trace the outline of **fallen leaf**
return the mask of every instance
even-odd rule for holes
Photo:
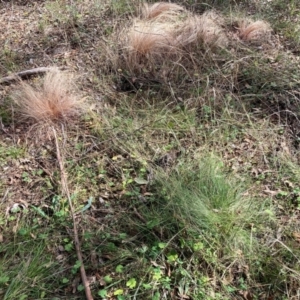
[[[300,242],[300,232],[294,232],[293,235],[297,242]]]
[[[134,180],[137,184],[144,185],[148,184],[148,181],[142,178],[135,178]]]

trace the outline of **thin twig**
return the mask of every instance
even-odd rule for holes
[[[93,299],[90,288],[87,278],[83,262],[81,249],[79,240],[78,236],[78,232],[76,224],[74,208],[73,207],[67,182],[67,176],[64,167],[62,157],[60,153],[56,131],[53,127],[52,129],[54,134],[56,147],[57,157],[58,160],[61,173],[62,190],[66,195],[68,199],[69,204],[73,222],[74,238],[76,252],[78,259],[79,260],[81,264],[80,269],[81,277],[83,284],[85,288],[86,299],[89,300],[93,300]]]
[[[49,67],[40,67],[32,69],[31,69],[19,72],[9,76],[1,78],[0,81],[0,85],[3,84],[10,84],[16,81],[21,79],[25,79],[35,75],[42,74],[43,74],[51,70],[53,68]],[[60,68],[58,69],[62,69],[64,68]]]

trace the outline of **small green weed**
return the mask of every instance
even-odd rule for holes
[[[3,163],[8,161],[9,160],[18,159],[24,157],[26,151],[24,148],[15,146],[7,146],[3,144],[1,145],[0,143],[0,163]]]

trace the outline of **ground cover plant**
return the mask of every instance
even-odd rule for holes
[[[7,299],[263,299],[300,299],[300,244],[299,92],[300,82],[299,53],[300,4],[296,1],[273,0],[269,1],[176,1],[169,3],[142,2],[137,0],[75,1],[50,0],[42,1],[1,1],[0,8],[0,169],[0,299]]]

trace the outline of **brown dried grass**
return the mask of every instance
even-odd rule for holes
[[[208,12],[200,16],[192,16],[188,17],[180,29],[180,34],[176,38],[176,44],[184,46],[191,45],[202,45],[210,47],[225,47],[228,42],[226,34],[221,26],[222,20],[216,13],[212,12]]]
[[[42,121],[50,121],[65,120],[77,114],[82,110],[83,106],[82,100],[79,100],[73,84],[70,74],[64,73],[55,68],[54,68],[46,74],[43,80],[42,84],[33,86],[23,81],[20,82],[12,96],[13,99],[19,107],[19,111],[25,116],[39,122]]]
[[[187,11],[181,6],[173,3],[163,2],[159,2],[157,3],[151,4],[147,4],[145,3],[142,9],[141,14],[142,18],[145,19],[151,19],[156,18],[159,16],[163,18],[161,19],[166,19],[171,15],[177,15],[182,12]]]
[[[270,38],[271,32],[272,31],[271,27],[267,22],[259,20],[258,21],[254,21],[247,19],[243,19],[238,21],[238,28],[239,38],[244,41],[249,42],[264,42]]]
[[[171,49],[174,44],[174,37],[172,33],[173,30],[171,26],[166,26],[166,24],[160,23],[146,23],[142,21],[137,21],[132,27],[128,33],[128,48],[131,52],[135,52],[139,55],[156,54],[162,54],[166,51]]]
[[[132,70],[145,67],[149,69],[153,68],[153,64],[160,65],[167,60],[171,59],[176,60],[189,52],[193,51],[197,48],[210,47],[224,47],[227,43],[227,38],[222,26],[223,19],[214,12],[208,12],[201,16],[196,16],[188,12],[182,7],[178,5],[162,2],[164,3],[156,3],[152,5],[146,5],[141,17],[133,20],[132,25],[121,33],[123,37],[123,57],[128,67]]]

